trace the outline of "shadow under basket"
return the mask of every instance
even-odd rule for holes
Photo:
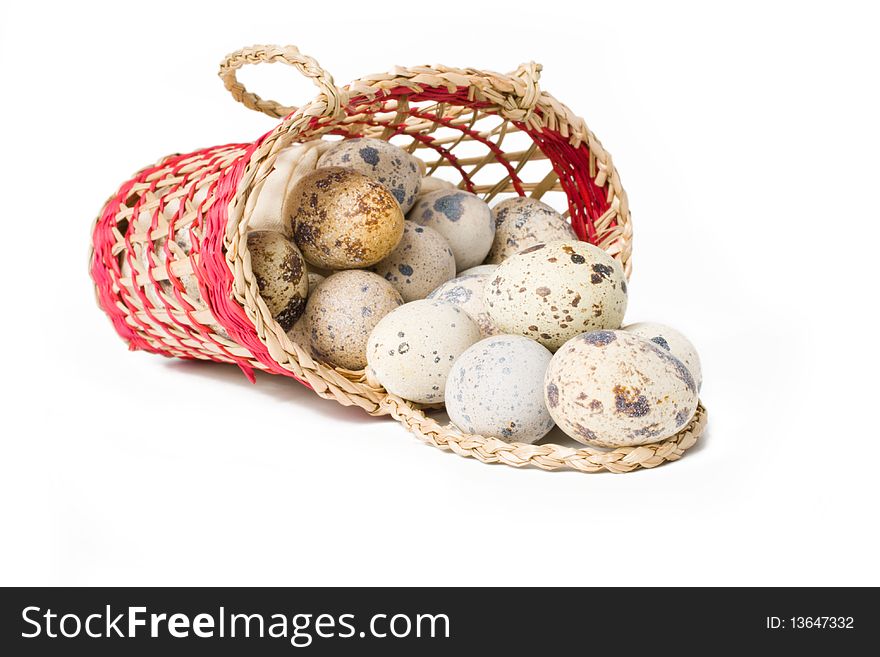
[[[304,346],[292,343],[261,298],[247,248],[248,199],[263,184],[280,152],[292,145],[324,139],[369,137],[387,140],[422,158],[429,174],[444,178],[492,203],[516,195],[540,198],[566,215],[580,238],[600,247],[619,260],[629,278],[632,232],[627,199],[610,156],[580,118],[538,86],[541,67],[531,62],[508,74],[434,66],[398,68],[389,73],[367,76],[340,89],[316,61],[292,47],[254,46],[227,56],[219,72],[234,98],[249,107],[281,120],[274,129],[253,142],[220,146],[166,157],[126,182],[107,202],[94,225],[90,266],[99,304],[132,350],[143,350],[173,357],[235,363],[253,382],[255,369],[295,378],[320,396],[345,405],[357,405],[371,415],[391,415],[426,443],[489,463],[596,472],[628,472],[678,459],[703,433],[707,415],[701,404],[685,429],[660,443],[609,450],[509,443],[491,436],[469,435],[431,418],[418,406],[388,393],[360,371],[343,370],[315,360]],[[314,81],[321,93],[301,108],[286,107],[248,92],[234,77],[240,66],[264,62],[286,62]]]

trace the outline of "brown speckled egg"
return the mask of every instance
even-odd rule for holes
[[[308,283],[307,268],[300,252],[292,241],[279,232],[264,230],[248,232],[247,245],[251,262],[251,267],[260,291],[260,295],[276,321],[284,331],[289,331],[303,313],[308,293]]]
[[[569,339],[583,332],[599,329],[616,329],[620,327],[627,304],[627,289],[623,271],[618,262],[598,247],[580,241],[561,241],[532,247],[506,260],[486,279],[485,302],[489,316],[502,332],[523,335],[539,342],[553,352]]]
[[[496,227],[494,242],[486,259],[486,263],[501,263],[509,257],[527,248],[540,244],[563,240],[578,240],[577,236],[570,224],[554,209],[538,200],[526,197],[516,197],[501,202],[492,209]]]
[[[371,138],[356,138],[343,141],[331,147],[318,161],[318,167],[343,167],[353,169],[380,183],[388,189],[405,213],[413,206],[421,186],[421,173],[418,158],[398,147],[385,141]]]
[[[384,259],[370,269],[390,282],[401,295],[405,303],[424,298],[439,285],[455,276],[455,259],[446,239],[429,227],[405,221],[403,237],[395,249]]]
[[[698,390],[701,390],[702,380],[701,361],[694,345],[680,332],[666,325],[650,322],[638,322],[626,326],[622,329],[650,340],[668,351],[684,363],[694,377]]]
[[[616,330],[602,330],[582,334],[568,341],[552,358],[544,380],[545,398],[548,410],[559,427],[572,438],[585,444],[607,447],[638,445],[661,441],[683,429],[694,415],[698,402],[697,386],[689,370],[682,362],[660,346],[632,333]]]
[[[294,323],[294,326],[286,333],[289,339],[303,348],[310,351],[310,334],[305,319],[305,311],[302,316]],[[308,295],[311,296],[316,288],[327,277],[310,271],[308,274]]]
[[[482,337],[488,337],[500,333],[498,328],[487,314],[484,302],[484,291],[488,274],[462,275],[446,282],[431,292],[426,298],[445,303],[450,303],[459,307],[469,314],[478,324]]]
[[[421,403],[440,403],[444,401],[446,382],[454,360],[469,347],[480,339],[479,327],[464,311],[455,306],[425,299],[406,304],[387,315],[378,323],[369,337],[367,357],[371,374],[390,392],[408,400]]]
[[[374,273],[358,270],[349,270],[335,273],[320,283],[309,298],[304,319],[309,333],[309,345],[314,356],[333,365],[352,370],[362,370],[367,364],[366,351],[368,336],[380,320],[403,303],[399,294],[389,282]]]
[[[458,272],[473,267],[482,263],[491,247],[495,232],[495,224],[488,206],[477,196],[468,192],[457,190],[439,190],[420,198],[409,213],[408,218],[416,223],[432,227],[447,239],[455,256]]]
[[[403,232],[403,215],[397,202],[388,190],[379,183],[356,171],[337,167],[330,167],[317,170],[301,178],[292,189],[288,207],[290,212],[294,238],[308,263],[330,270],[364,268],[373,265],[385,258],[399,242]]]

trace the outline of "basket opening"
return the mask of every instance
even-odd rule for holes
[[[552,131],[539,132],[519,122],[512,121],[491,110],[488,103],[468,99],[468,87],[460,87],[451,93],[445,88],[428,88],[417,94],[407,87],[398,87],[376,97],[354,96],[346,110],[346,115],[331,131],[346,137],[366,136],[385,139],[426,160],[428,174],[450,180],[490,202],[514,195],[525,195],[540,199],[549,194],[548,201],[567,216],[580,237],[598,245],[618,226],[613,218],[606,226],[597,228],[593,225],[609,208],[607,191],[595,183],[596,166],[585,143],[576,148],[565,138]]]

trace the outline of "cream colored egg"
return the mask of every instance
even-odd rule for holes
[[[439,285],[455,276],[455,259],[446,239],[432,228],[405,221],[403,237],[395,249],[384,259],[370,269],[390,282],[406,302],[424,298]]]
[[[578,240],[577,236],[570,224],[554,209],[538,200],[526,197],[516,197],[501,202],[492,209],[496,230],[493,244],[486,259],[487,263],[501,263],[509,257],[535,245],[563,240]]]
[[[367,352],[370,374],[389,392],[411,401],[422,403],[442,403],[449,372],[455,359],[469,347],[480,339],[479,327],[467,314],[456,306],[429,300],[419,300],[404,305],[385,316],[375,327],[369,338]]]
[[[310,335],[305,318],[305,311],[302,316],[295,322],[293,327],[286,333],[290,340],[304,349],[310,351]],[[326,277],[310,271],[308,274],[308,293],[310,298],[316,288]]]
[[[355,138],[340,142],[329,149],[319,160],[318,167],[343,167],[353,169],[384,185],[392,194],[404,213],[412,207],[419,193],[422,178],[418,158],[398,147],[385,141],[371,138]]]
[[[545,398],[548,410],[558,426],[568,435],[581,443],[606,447],[638,445],[661,441],[683,429],[694,415],[698,401],[697,386],[689,370],[682,362],[660,346],[640,336],[620,330],[602,330],[582,334],[564,344],[552,358],[545,377]]]
[[[495,335],[501,332],[488,315],[484,303],[484,292],[488,274],[476,274],[474,275],[463,275],[446,282],[430,293],[427,298],[446,303],[450,303],[457,306],[469,314],[478,324],[482,338]]]
[[[546,407],[544,397],[544,377],[552,355],[545,347],[522,336],[500,335],[481,340],[469,348],[456,359],[450,372],[446,388],[446,409],[452,422],[464,432],[498,438],[510,442],[534,443],[552,429],[554,422]]]
[[[489,316],[502,332],[527,336],[554,351],[569,339],[583,332],[599,329],[616,329],[620,327],[627,304],[627,288],[623,271],[618,262],[598,247],[580,241],[561,241],[532,247],[506,260],[486,279],[485,302]]]
[[[289,331],[303,313],[308,293],[308,282],[307,269],[301,253],[293,242],[281,233],[274,231],[261,230],[247,233],[247,245],[251,262],[251,267],[260,291],[260,295],[275,320],[284,331]]]
[[[314,356],[333,365],[351,370],[362,370],[367,364],[366,352],[368,336],[380,320],[403,303],[399,293],[384,279],[373,273],[360,270],[349,270],[335,273],[320,283],[309,298],[304,319],[309,335],[309,346]]]
[[[464,276],[480,274],[488,274],[494,272],[497,268],[498,265],[494,264],[482,264],[484,265],[479,265],[460,272],[457,274],[460,276]]]
[[[353,170],[336,167],[319,169],[301,178],[293,188],[288,204],[295,242],[309,264],[332,270],[362,268],[376,264],[388,255],[400,241],[403,231],[403,215],[395,199],[385,187],[366,176]]]
[[[455,255],[457,270],[461,271],[482,264],[493,242],[495,231],[495,225],[488,206],[477,196],[468,192],[457,190],[439,190],[420,198],[408,215],[409,219],[421,225],[431,226],[447,239]]]
[[[695,347],[683,334],[671,327],[662,324],[650,322],[638,322],[623,327],[624,330],[646,338],[668,351],[684,363],[694,377],[698,390],[701,390],[702,380],[701,362]]]
[[[417,200],[423,196],[436,191],[445,190],[452,190],[456,189],[456,185],[446,180],[432,176],[423,176],[419,193]]]

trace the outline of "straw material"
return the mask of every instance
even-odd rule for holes
[[[280,154],[295,160],[284,165],[301,174],[315,160],[313,148],[286,151],[290,146],[332,136],[351,137],[364,136],[389,140],[426,161],[426,174],[460,180],[458,186],[491,201],[525,194],[562,207],[579,237],[603,248],[621,263],[628,278],[631,271],[632,230],[627,198],[611,158],[582,120],[538,86],[541,66],[530,62],[509,74],[435,66],[396,68],[390,73],[368,76],[340,89],[314,59],[301,54],[295,47],[255,46],[230,54],[220,66],[220,75],[233,97],[248,107],[281,120],[274,130],[252,143],[226,145],[166,158],[138,173],[108,200],[94,227],[90,264],[99,303],[130,347],[179,358],[196,358],[236,364],[253,381],[255,369],[296,378],[321,396],[347,406],[357,405],[372,415],[391,415],[426,443],[483,461],[549,469],[627,472],[678,459],[702,434],[707,418],[702,404],[687,428],[661,443],[611,450],[508,443],[492,437],[464,434],[427,416],[419,406],[389,394],[362,371],[348,371],[314,360],[305,346],[294,344],[275,320],[260,295],[246,243],[255,200]],[[301,108],[289,107],[247,91],[235,78],[241,65],[276,61],[291,65],[314,82],[320,94]]]

